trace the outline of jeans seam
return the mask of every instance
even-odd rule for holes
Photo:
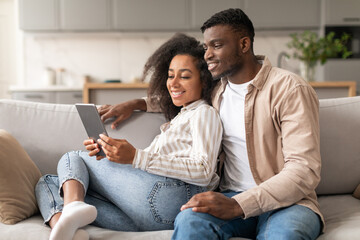
[[[71,169],[71,164],[69,153],[68,151],[66,154],[66,157],[65,166],[68,173],[66,177],[62,178],[60,183],[59,184],[59,188],[58,193],[61,198],[63,198],[62,191],[63,185],[66,181],[71,180],[75,180],[81,183],[83,187],[84,191],[84,197],[86,194],[87,190],[83,181],[78,178],[74,176],[73,177],[73,172]],[[73,151],[70,153],[76,153],[74,154],[80,155],[80,151]]]
[[[45,187],[46,195],[48,198],[49,202],[51,206],[50,208],[51,210],[49,215],[50,216],[45,219],[44,220],[44,224],[48,224],[48,223],[53,216],[57,213],[62,211],[62,205],[60,208],[60,205],[56,205],[56,201],[54,201],[55,197],[53,195],[52,191],[51,191],[47,182],[48,182],[48,178],[52,176],[48,175],[43,179],[43,183],[42,183]],[[50,197],[51,196],[53,197]]]
[[[168,224],[174,224],[174,221],[170,221],[166,219],[162,219],[159,214],[156,205],[156,200],[155,196],[159,191],[162,187],[173,186],[181,187],[185,187],[188,197],[187,199],[189,199],[189,196],[191,196],[190,189],[189,185],[181,181],[175,182],[161,182],[159,181],[155,183],[148,197],[148,201],[150,205],[150,210],[155,221],[159,223]]]

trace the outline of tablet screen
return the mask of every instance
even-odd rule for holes
[[[102,134],[108,136],[104,125],[102,121],[95,105],[93,104],[75,104],[76,107],[83,124],[87,133],[88,137],[95,140],[95,142],[100,138],[99,135]],[[105,156],[105,154],[101,148],[101,145],[100,147],[100,151],[97,155]]]

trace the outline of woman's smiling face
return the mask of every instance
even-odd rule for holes
[[[186,106],[195,101],[201,99],[202,91],[202,85],[200,77],[200,73],[196,65],[197,61],[194,57],[185,54],[183,55],[176,55],[172,60],[170,64],[168,72],[167,87],[171,97],[174,105],[179,106]]]

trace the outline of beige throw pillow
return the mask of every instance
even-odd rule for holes
[[[360,184],[359,184],[353,193],[353,196],[358,199],[360,200]]]
[[[38,210],[34,191],[35,186],[41,175],[40,171],[17,140],[10,134],[4,130],[0,130],[0,222],[7,224],[14,224],[35,214]]]

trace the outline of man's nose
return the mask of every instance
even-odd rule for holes
[[[209,47],[205,52],[204,57],[205,61],[210,60],[213,56],[213,52]]]

